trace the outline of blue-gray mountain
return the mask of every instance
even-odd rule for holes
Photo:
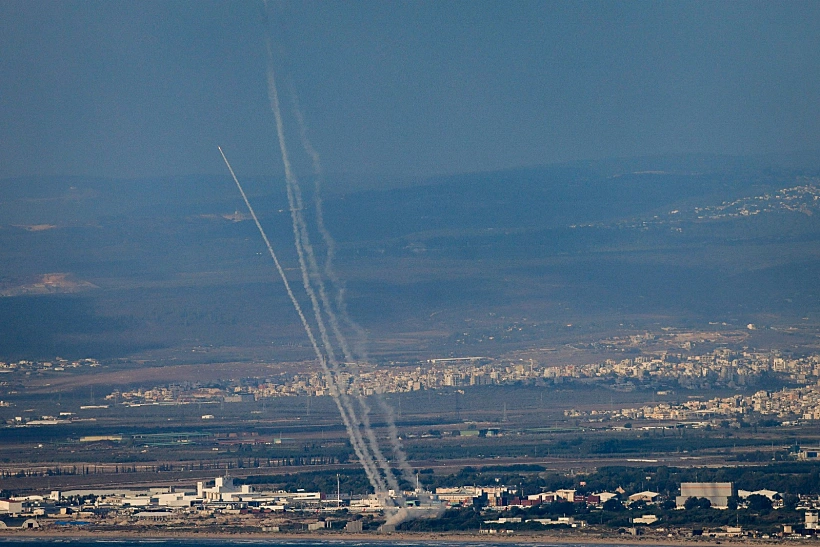
[[[407,185],[385,184],[384,189],[352,190],[330,181],[324,200],[325,222],[337,241],[336,266],[346,283],[350,314],[369,330],[377,357],[467,352],[498,353],[523,345],[595,338],[620,328],[650,329],[671,326],[818,324],[820,301],[820,154],[796,161],[780,158],[654,158],[553,166],[438,178]],[[229,178],[195,177],[129,181],[73,178],[0,180],[0,358],[122,356],[152,350],[183,356],[193,347],[230,348],[235,356],[277,358],[309,357],[310,353],[298,323]],[[283,181],[247,180],[249,195],[286,267],[296,265]],[[504,332],[506,324],[523,322],[534,326],[521,336],[463,336],[468,333]]]

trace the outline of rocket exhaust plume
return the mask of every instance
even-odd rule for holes
[[[322,281],[316,267],[315,257],[302,211],[304,206],[298,180],[292,169],[287,146],[272,58],[270,43],[268,43],[268,57],[269,61],[267,73],[268,90],[271,108],[275,118],[281,156],[285,171],[286,187],[293,228],[294,238],[304,289],[311,303],[321,342],[324,348],[331,374],[335,376],[339,373],[339,362],[327,329],[322,311],[323,305],[327,301]],[[381,462],[385,459],[368,453],[375,448],[378,453],[378,446],[371,431],[357,415],[356,411],[346,391],[339,391],[340,399],[354,426],[351,441],[357,443],[362,451],[368,455],[368,464],[380,467],[385,471],[385,478],[393,489],[398,491],[398,486],[388,469]],[[379,475],[373,486],[380,498],[386,499],[384,482]],[[329,316],[332,328],[334,328],[332,312]],[[363,431],[369,442],[369,447],[362,436]],[[313,284],[318,286],[319,295]]]
[[[333,268],[335,243],[325,225],[320,191],[322,172],[318,154],[309,141],[303,116],[292,84],[288,86],[292,110],[298,126],[302,149],[312,163],[314,174],[314,204],[316,215],[316,228],[326,248],[323,269],[314,250],[303,211],[305,207],[301,186],[291,164],[275,73],[271,40],[269,35],[266,40],[268,62],[266,75],[268,96],[275,121],[280,154],[284,169],[289,211],[303,289],[312,309],[312,322],[305,314],[289,283],[260,222],[221,148],[220,152],[266,245],[323,371],[329,390],[340,413],[351,444],[376,494],[387,509],[388,524],[393,526],[421,513],[407,509],[400,487],[388,460],[383,453],[370,422],[370,407],[361,386],[359,363],[368,361],[364,347],[365,331],[348,316],[344,298],[344,288]],[[412,484],[413,474],[400,443],[391,407],[377,394],[376,398],[386,419],[390,446],[403,478]],[[342,384],[341,358],[350,366],[352,385]],[[343,325],[355,334],[355,348],[351,348],[343,330]],[[329,296],[325,279],[329,280],[335,299]],[[395,492],[395,497],[387,496],[388,487]]]
[[[338,321],[330,305],[303,214],[304,204],[298,178],[293,172],[289,158],[271,53],[269,47],[268,90],[272,110],[276,121],[276,128],[279,139],[279,146],[285,168],[285,178],[288,200],[293,228],[294,242],[299,260],[299,267],[302,273],[302,283],[313,307],[314,316],[330,367],[333,374],[339,374],[339,361],[325,321],[326,317],[333,335],[345,355],[349,356],[346,341],[339,328]],[[401,491],[386,459],[382,453],[368,418],[369,409],[359,392],[355,374],[354,377],[353,394],[359,404],[361,415],[360,417],[345,391],[341,394],[342,402],[355,423],[354,435],[364,451],[371,453],[370,460],[371,465],[381,468],[385,479],[392,490],[397,493]],[[388,499],[382,493],[385,489],[382,482],[376,492],[382,499]]]
[[[322,342],[328,355],[331,370],[337,373],[339,364],[325,322],[325,316],[334,338],[339,345],[346,361],[355,362],[340,328],[326,289],[310,239],[308,229],[302,212],[305,208],[300,184],[291,167],[286,142],[278,92],[272,60],[272,53],[269,46],[269,64],[267,73],[269,97],[276,124],[280,148],[285,169],[288,201],[291,214],[296,248],[303,280],[303,284],[313,306],[315,319],[318,326]],[[400,495],[401,490],[386,459],[381,450],[370,423],[369,416],[370,409],[358,385],[358,374],[354,374],[353,394],[359,404],[361,429],[368,442],[375,463],[383,471],[385,479],[392,490],[397,493],[399,503],[404,505]],[[357,416],[356,410],[351,405],[345,404],[351,416]],[[345,399],[344,403],[349,403],[349,399]]]
[[[322,169],[319,155],[308,138],[307,129],[292,81],[288,80],[288,84],[291,107],[298,126],[302,147],[311,160],[314,179],[314,204],[317,228],[326,248],[324,271],[336,291],[335,306],[344,323],[354,332],[357,338],[355,351],[351,353],[349,345],[341,333],[331,304],[324,303],[331,318],[331,323],[344,355],[346,361],[353,364],[355,374],[354,378],[358,376],[358,361],[368,362],[365,346],[366,332],[349,316],[344,296],[344,288],[333,267],[333,261],[335,253],[335,241],[324,224],[323,203],[321,197]],[[413,474],[399,439],[392,408],[378,392],[375,397],[384,415],[388,428],[388,436],[394,456],[404,479],[412,484]],[[365,399],[361,397],[360,402],[366,420],[370,410]],[[320,286],[320,293],[324,293],[324,287]]]
[[[324,373],[331,394],[338,408],[344,424],[351,439],[355,438],[354,425],[339,395],[339,390],[334,377],[327,366],[325,358],[321,351],[311,328],[302,309],[291,288],[285,273],[259,220],[229,162],[222,149],[218,147],[220,153],[250,213],[274,263],[277,271],[284,284],[287,293],[301,322]],[[361,441],[351,442],[355,453],[360,460],[371,483],[379,484],[378,476],[371,463],[372,459],[361,448]]]

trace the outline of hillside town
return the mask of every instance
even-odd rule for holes
[[[618,361],[609,359],[599,363],[583,365],[551,365],[528,360],[515,362],[476,357],[431,359],[424,365],[379,367],[372,365],[347,365],[357,371],[342,374],[343,384],[369,395],[376,393],[396,393],[468,386],[528,384],[557,385],[577,382],[598,384],[625,391],[657,387],[690,390],[754,386],[764,378],[786,384],[806,385],[820,380],[820,355],[815,354],[804,357],[784,357],[778,352],[734,352],[727,349],[720,349],[701,355],[687,355],[668,353],[656,356],[639,356]],[[243,396],[247,399],[288,396],[329,396],[328,385],[319,369],[296,374],[272,377],[224,386],[204,386],[191,383],[112,393],[106,398],[129,404],[155,402],[181,402],[217,398]]]
[[[440,358],[412,366],[377,366],[369,364],[347,364],[349,371],[341,373],[342,384],[350,391],[359,390],[366,395],[445,389],[458,389],[475,386],[528,384],[549,387],[597,386],[617,391],[651,390],[661,396],[677,393],[681,402],[666,401],[634,407],[601,409],[566,409],[565,417],[597,422],[608,420],[653,420],[657,421],[734,420],[753,413],[787,422],[820,420],[820,355],[787,356],[777,352],[734,351],[720,348],[703,354],[662,353],[582,365],[548,365],[534,360],[502,361],[482,357]],[[301,372],[272,374],[268,377],[206,383],[188,382],[113,392],[104,395],[104,400],[81,406],[85,409],[121,405],[126,406],[231,403],[258,401],[266,398],[303,396],[318,397],[331,395],[322,372],[308,366]],[[10,393],[15,376],[68,374],[102,365],[94,358],[72,361],[55,359],[50,361],[22,361],[0,364],[0,386]],[[81,418],[69,412],[63,416],[27,417],[16,418],[9,423],[64,423]],[[705,399],[685,393],[710,389],[732,389],[752,394]],[[10,407],[9,401],[0,400],[0,406]]]
[[[736,396],[706,400],[692,399],[679,404],[669,403],[661,403],[614,410],[596,410],[588,411],[573,409],[564,411],[565,416],[573,418],[585,418],[591,421],[601,421],[606,419],[619,420],[690,421],[703,421],[704,425],[716,419],[723,420],[736,420],[753,413],[782,420],[784,425],[789,425],[795,420],[812,421],[820,420],[820,385],[815,384],[799,388],[785,388],[774,392],[762,390],[748,396]]]
[[[685,222],[695,222],[716,221],[749,217],[765,213],[782,212],[797,212],[809,216],[820,209],[820,188],[817,177],[803,177],[799,185],[780,189],[774,192],[740,198],[730,201],[725,201],[718,205],[694,207],[687,209],[677,209],[650,218],[630,219],[620,220],[614,223],[595,223],[578,225],[582,227],[592,226],[603,227],[636,228],[644,229],[651,226],[671,226],[674,230],[682,231],[681,225]]]
[[[688,356],[669,354],[606,361],[594,364],[547,366],[533,361],[501,363],[479,357],[432,359],[425,365],[410,367],[377,367],[369,365],[357,366],[358,374],[341,375],[349,389],[359,389],[366,395],[442,389],[455,389],[472,386],[528,384],[569,387],[575,384],[598,385],[618,391],[655,390],[661,395],[668,395],[672,389],[683,391],[724,388],[735,389],[752,387],[765,380],[787,386],[777,391],[760,390],[751,395],[706,400],[692,399],[679,404],[663,403],[635,408],[593,411],[567,410],[567,417],[586,417],[597,421],[605,417],[615,419],[685,420],[734,417],[754,412],[787,420],[820,420],[820,354],[791,359],[776,352],[734,352],[720,348],[707,354]],[[330,395],[327,385],[319,370],[304,373],[222,386],[203,386],[195,384],[183,384],[111,393],[106,396],[107,402],[129,405],[160,404],[183,404],[197,402],[244,402],[274,397]]]

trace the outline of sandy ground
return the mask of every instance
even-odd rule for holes
[[[430,544],[441,543],[481,543],[494,544],[501,543],[531,545],[614,545],[625,546],[644,545],[671,546],[754,545],[767,545],[783,543],[780,539],[723,538],[669,538],[658,536],[632,536],[577,533],[557,534],[534,533],[494,534],[478,534],[473,532],[457,533],[270,533],[215,533],[211,532],[193,533],[164,533],[158,530],[146,531],[136,530],[110,531],[41,529],[24,531],[0,530],[0,539],[11,538],[25,538],[29,539],[44,538],[144,538],[177,540],[202,538],[206,539],[256,540],[322,542],[332,541],[337,542],[410,543]],[[816,543],[816,540],[795,538],[801,543],[806,542]],[[789,539],[790,543],[795,543],[795,539]]]

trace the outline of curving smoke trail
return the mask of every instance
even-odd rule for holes
[[[332,375],[338,377],[340,365],[326,326],[322,310],[328,315],[334,337],[339,338],[340,334],[335,316],[327,306],[327,295],[320,275],[302,211],[304,207],[300,186],[291,166],[286,141],[270,45],[268,43],[268,57],[269,61],[267,73],[268,91],[272,110],[275,118],[280,149],[285,171],[287,194],[292,221],[295,242],[304,289],[311,302],[317,327]],[[363,418],[358,416],[346,390],[339,389],[339,397],[353,424],[351,441],[359,446],[360,450],[367,455],[365,466],[373,468],[380,467],[390,488],[397,492],[400,490],[385,459],[381,453],[366,414]],[[371,481],[377,494],[386,504],[390,502],[386,494],[387,489],[380,473],[373,473],[374,477]],[[313,288],[316,283],[319,292]],[[367,443],[363,437],[363,433],[367,438]]]
[[[383,452],[371,424],[370,417],[371,410],[361,385],[359,363],[368,360],[364,346],[365,335],[363,329],[348,316],[344,296],[344,288],[333,268],[336,244],[325,225],[320,189],[322,172],[319,156],[308,139],[306,127],[293,85],[289,85],[292,110],[298,125],[302,148],[312,161],[314,175],[314,201],[317,229],[326,247],[326,255],[322,269],[312,246],[308,226],[304,216],[305,204],[299,180],[293,171],[288,150],[274,67],[271,39],[266,37],[268,62],[267,71],[267,87],[271,110],[274,116],[281,157],[284,166],[288,203],[303,287],[310,302],[318,335],[318,340],[285,279],[284,274],[262,229],[243,192],[243,197],[266,243],[321,365],[329,386],[346,428],[352,445],[376,494],[385,506],[392,505],[387,524],[395,525],[407,519],[410,515],[394,472]],[[378,393],[377,399],[386,419],[390,446],[404,479],[412,483],[413,474],[399,440],[392,409]],[[355,348],[351,349],[338,318],[355,334]],[[335,299],[330,298],[325,281],[326,276],[335,291]],[[347,386],[347,377],[342,370],[343,365],[349,365],[351,385]],[[387,495],[387,487],[396,492],[392,498]],[[229,166],[235,182],[240,185]],[[340,355],[346,363],[339,362]]]
[[[352,364],[358,377],[358,362],[368,362],[368,358],[365,346],[366,333],[363,328],[349,316],[344,295],[344,287],[335,271],[333,265],[336,243],[324,222],[323,204],[321,196],[321,185],[323,174],[319,155],[308,138],[307,129],[292,82],[288,82],[293,113],[296,120],[303,149],[311,159],[314,179],[314,201],[317,229],[327,249],[324,264],[324,273],[336,290],[335,305],[342,320],[356,335],[355,351],[351,353],[350,346],[338,327],[338,321],[329,302],[325,304],[334,332],[342,350],[346,361]],[[412,484],[413,472],[407,461],[407,457],[400,442],[392,408],[378,392],[375,397],[385,417],[388,429],[388,437],[394,455],[404,479]],[[363,409],[363,416],[367,419],[370,409],[365,398],[361,396],[359,401]],[[324,294],[324,287],[320,285],[320,292]]]
[[[331,369],[337,376],[339,372],[339,364],[325,321],[325,316],[334,338],[341,348],[345,358],[349,363],[354,361],[328,297],[326,289],[310,239],[307,225],[302,212],[305,207],[300,185],[291,167],[285,138],[280,105],[271,56],[269,57],[268,78],[268,87],[272,111],[276,119],[277,131],[286,174],[287,193],[292,220],[295,243],[305,290],[313,306],[314,315]],[[370,409],[360,389],[358,375],[354,373],[352,377],[354,382],[353,391],[361,412],[360,417],[351,404],[346,392],[341,393],[343,403],[351,416],[355,418],[356,425],[362,425],[354,431],[358,441],[364,435],[373,458],[370,463],[379,467],[390,489],[394,491],[398,503],[402,507],[404,502],[400,495],[401,490],[386,459],[381,451],[370,422],[369,415]]]
[[[294,218],[294,223],[298,226],[299,238],[306,262],[310,279],[315,282],[321,308],[324,312],[333,335],[340,348],[345,361],[350,364],[353,369],[353,395],[356,399],[361,412],[362,430],[368,441],[376,462],[383,472],[390,488],[400,497],[400,487],[394,476],[387,460],[383,454],[374,433],[369,416],[371,410],[361,389],[359,379],[358,363],[350,350],[349,345],[340,327],[338,319],[328,296],[327,291],[309,236],[307,224],[302,213],[305,207],[300,185],[297,178],[293,177],[290,187],[293,198],[291,208]],[[329,233],[324,229],[325,234],[329,237]]]
[[[350,416],[340,396],[340,390],[335,378],[328,367],[325,358],[320,349],[311,327],[301,307],[292,290],[283,269],[263,228],[241,185],[223,151],[218,147],[220,153],[261,235],[294,307],[323,370],[332,396],[338,408],[349,436],[352,440],[356,436],[354,424],[355,419]],[[362,464],[368,478],[375,488],[379,485],[383,491],[384,486],[372,464],[372,459],[362,447],[361,442],[351,442],[354,451]]]

